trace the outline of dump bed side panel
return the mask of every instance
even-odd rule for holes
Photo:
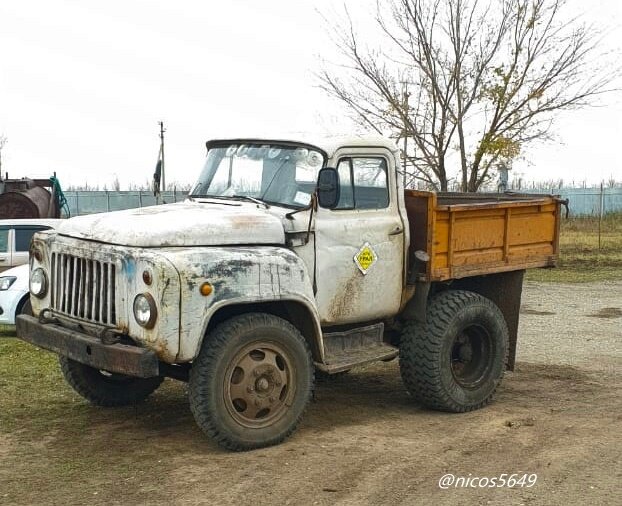
[[[413,266],[419,276],[428,281],[439,281],[500,272],[555,265],[558,254],[560,207],[559,199],[552,196],[513,195],[481,196],[453,194],[442,194],[438,196],[432,193],[406,190],[406,204],[411,230],[411,253],[418,249],[426,251],[431,259],[427,265]]]

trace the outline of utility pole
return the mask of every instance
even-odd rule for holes
[[[159,135],[161,140],[160,149],[161,171],[162,191],[166,191],[165,176],[164,148],[164,134],[165,130],[163,125],[163,121],[159,122],[160,129],[160,133]]]
[[[2,180],[2,150],[6,144],[8,140],[6,136],[2,135],[0,135],[0,180]]]

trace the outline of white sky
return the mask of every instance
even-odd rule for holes
[[[232,0],[220,2],[198,1],[108,0],[104,1],[52,0],[1,0],[0,5],[0,132],[9,138],[2,152],[2,169],[12,177],[46,177],[56,170],[62,184],[110,184],[117,176],[124,188],[129,182],[144,183],[152,176],[159,146],[157,121],[165,121],[167,181],[192,182],[199,172],[208,138],[251,135],[268,137],[288,135],[298,137],[348,133],[349,126],[341,106],[323,95],[315,86],[313,71],[318,65],[318,56],[334,60],[334,50],[324,31],[324,22],[315,10],[330,12],[338,2],[327,0]],[[514,168],[528,179],[558,179],[595,182],[613,176],[622,181],[622,170],[617,156],[620,143],[622,104],[619,93],[607,96],[607,106],[565,114],[556,125],[559,142],[527,150],[528,162],[518,162]],[[620,0],[597,0],[589,3],[587,17],[608,29],[607,46],[615,49],[622,47]]]

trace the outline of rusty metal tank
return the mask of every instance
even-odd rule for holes
[[[7,179],[1,182],[0,191],[0,219],[21,218],[56,218],[60,217],[60,211],[58,207],[51,191],[45,187],[51,187],[50,181],[45,179],[39,180],[25,179],[11,180]]]

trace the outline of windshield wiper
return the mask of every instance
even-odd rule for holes
[[[244,195],[233,195],[229,196],[225,195],[214,195],[204,194],[202,195],[191,195],[188,197],[195,198],[207,198],[228,200],[244,200],[256,203],[257,204],[262,205],[267,209],[271,207],[265,202],[259,199],[252,197]]]
[[[259,199],[253,197],[242,195],[234,195],[229,198],[238,199],[242,199],[246,200],[265,206],[266,210],[267,209],[271,207],[265,202]]]

